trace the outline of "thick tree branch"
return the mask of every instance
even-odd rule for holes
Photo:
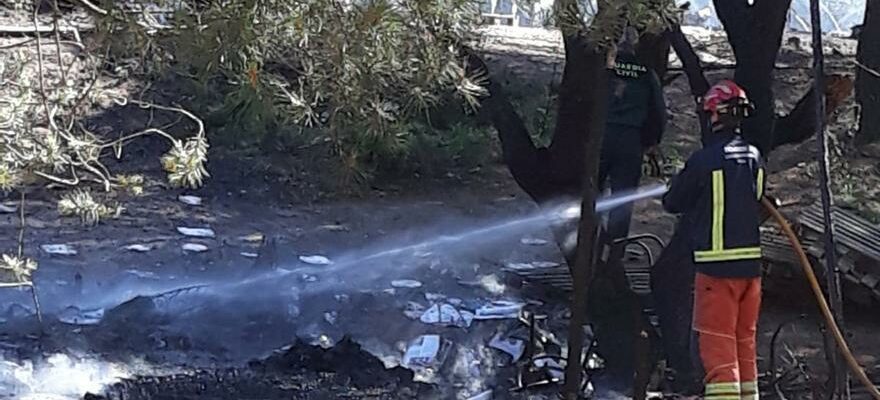
[[[700,120],[701,135],[705,135],[708,132],[709,126],[708,116],[702,110],[701,103],[702,97],[710,88],[709,82],[705,76],[701,61],[679,25],[675,24],[666,34],[676,54],[682,63],[683,69],[687,77],[695,103],[696,112]]]
[[[640,38],[636,51],[639,61],[650,69],[654,71],[662,81],[665,77],[669,68],[669,55],[671,43],[667,34],[661,34],[643,33]]]
[[[813,136],[816,126],[816,116],[814,108],[815,96],[815,89],[810,89],[798,102],[788,115],[777,118],[774,136],[771,151],[783,145],[800,143]],[[833,114],[853,92],[854,84],[851,78],[841,75],[830,75],[825,78],[825,117],[830,118]]]
[[[547,174],[548,166],[546,149],[538,149],[533,142],[530,134],[523,120],[512,103],[506,95],[502,86],[488,77],[487,88],[489,95],[482,99],[480,112],[489,118],[498,133],[502,146],[503,159],[517,184],[533,199],[539,203],[550,200],[558,195],[559,189],[553,186]],[[469,72],[479,71],[484,76],[489,77],[489,70],[482,58],[473,49],[463,49],[464,54],[467,58]]]

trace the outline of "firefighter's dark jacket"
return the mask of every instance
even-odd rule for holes
[[[683,214],[678,229],[685,229],[698,271],[715,277],[732,278],[744,278],[759,277],[761,256],[759,224],[760,204],[766,181],[761,154],[755,147],[748,144],[733,130],[711,133],[704,148],[692,155],[681,172],[672,180],[669,190],[663,200],[664,208],[669,212]]]
[[[638,129],[641,133],[641,145],[646,148],[659,144],[662,138],[667,120],[666,102],[663,96],[662,87],[657,76],[653,71],[638,63],[634,55],[630,54],[620,54],[617,59],[614,68],[610,70],[607,124],[611,126],[616,125]]]

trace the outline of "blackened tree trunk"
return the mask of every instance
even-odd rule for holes
[[[695,101],[696,112],[699,118],[701,130],[700,135],[706,135],[709,125],[708,117],[706,113],[702,112],[702,107],[700,103],[700,98],[709,90],[710,85],[705,75],[699,58],[687,38],[682,31],[680,26],[676,24],[671,27],[666,33],[667,38],[679,59],[681,60],[683,68],[688,80],[692,95]]]
[[[880,37],[880,0],[867,0],[864,23],[859,38],[859,45],[856,58],[862,67],[857,68],[856,89],[857,99],[861,107],[860,125],[857,137],[858,141],[862,143],[873,142],[880,138],[880,45],[878,41]]]
[[[590,39],[587,33],[574,27],[579,26],[580,15],[576,0],[556,0],[556,9],[562,13],[559,17],[565,48],[566,60],[560,92],[556,128],[553,141],[548,149],[551,155],[551,173],[576,184],[581,196],[581,214],[577,231],[577,244],[573,260],[569,260],[569,267],[572,278],[571,318],[569,322],[567,362],[563,395],[566,400],[575,400],[581,397],[582,370],[581,363],[585,341],[584,326],[586,322],[596,259],[599,219],[595,211],[595,204],[599,189],[598,177],[600,152],[604,133],[607,104],[607,93],[606,52]],[[601,30],[601,24],[617,17],[611,13],[606,0],[599,0],[599,11],[593,22]]]
[[[668,69],[668,63],[671,44],[667,35],[663,34],[643,33],[640,38],[636,52],[639,62],[655,72],[662,81],[666,74]]]
[[[591,47],[583,50],[586,57],[578,73],[593,78],[583,80],[579,100],[584,107],[579,118],[587,129],[579,146],[582,153],[582,189],[581,216],[578,226],[578,237],[574,263],[569,264],[574,288],[571,303],[571,319],[569,323],[567,365],[565,376],[566,382],[564,390],[566,399],[574,400],[579,398],[582,379],[581,359],[585,340],[584,326],[586,321],[591,284],[593,280],[597,246],[596,236],[599,219],[594,210],[599,186],[598,182],[599,156],[605,125],[604,115],[607,107],[607,76],[604,70],[604,58],[599,50]]]
[[[597,118],[604,120],[604,115],[592,115],[590,107],[598,83],[597,76],[605,73],[603,67],[596,71],[593,64],[598,63],[604,66],[604,57],[598,56],[584,38],[575,34],[564,37],[565,55],[566,59],[559,91],[557,121],[552,142],[548,148],[550,161],[549,168],[554,182],[570,187],[567,194],[580,195],[586,165],[584,158],[593,156],[584,152],[584,145],[590,132],[590,122]],[[598,149],[590,149],[596,151],[595,155],[598,160]]]
[[[743,128],[744,137],[766,154],[770,149],[773,142],[773,128],[776,116],[772,80],[772,76],[781,42],[791,0],[756,1],[750,6],[747,1],[713,0],[719,18],[723,24],[737,60],[737,66],[734,80],[744,88],[756,107],[755,115],[745,121]]]

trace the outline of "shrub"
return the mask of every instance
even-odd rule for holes
[[[399,156],[412,132],[406,124],[440,104],[451,95],[467,107],[476,107],[483,92],[482,77],[467,73],[460,49],[477,43],[478,5],[474,0],[382,0],[360,1],[319,0],[228,0],[194,4],[175,3],[181,7],[164,24],[129,12],[132,6],[114,1],[102,20],[104,29],[123,30],[114,36],[122,38],[148,38],[148,44],[141,40],[129,39],[124,41],[141,50],[149,48],[152,62],[158,60],[205,85],[219,84],[223,87],[224,102],[213,111],[227,119],[227,126],[248,128],[248,132],[233,132],[237,135],[249,135],[267,125],[318,127],[331,143],[333,152],[358,180],[368,179],[368,164]],[[135,2],[144,7],[148,2]],[[130,48],[126,54],[138,52]]]

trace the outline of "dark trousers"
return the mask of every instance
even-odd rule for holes
[[[604,371],[594,378],[599,398],[607,390],[625,392],[632,389],[635,357],[635,318],[629,310],[639,309],[638,300],[629,289],[622,263],[624,246],[611,246],[606,266],[598,270],[591,289],[591,319],[594,323],[598,344],[597,351],[605,361]],[[600,190],[610,189],[612,195],[635,189],[639,183],[642,171],[642,149],[639,129],[620,125],[608,124],[606,130],[600,155],[599,182]],[[626,204],[609,211],[606,228],[601,239],[605,244],[628,236],[631,222],[632,204]]]
[[[662,342],[668,365],[674,372],[671,389],[681,394],[695,394],[699,390],[701,373],[695,362],[692,325],[693,317],[693,286],[695,271],[691,249],[684,233],[677,230],[651,270],[651,284],[656,314],[659,318]]]
[[[606,127],[600,159],[599,180],[600,189],[610,188],[612,195],[635,189],[638,185],[642,174],[642,157],[641,134],[638,128],[611,124]],[[632,202],[613,209],[609,212],[606,232],[609,239],[614,240],[627,237],[629,232],[633,207]]]

